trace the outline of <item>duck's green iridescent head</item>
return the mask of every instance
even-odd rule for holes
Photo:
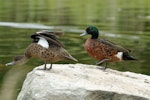
[[[97,39],[99,35],[99,33],[98,29],[94,26],[88,26],[83,34],[79,35],[82,36],[86,35],[91,34],[91,39]]]

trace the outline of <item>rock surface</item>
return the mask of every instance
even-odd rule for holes
[[[40,70],[36,70],[43,67],[44,66],[40,66],[36,68],[31,72],[28,74],[25,80],[21,91],[18,96],[17,100],[149,100],[150,98],[150,76],[139,74],[128,72],[121,72],[109,69],[105,71],[95,68],[98,67],[93,65],[75,64],[53,64],[53,68],[49,71]]]

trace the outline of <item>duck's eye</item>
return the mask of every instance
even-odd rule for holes
[[[88,30],[92,30],[91,26],[90,28],[89,26]]]

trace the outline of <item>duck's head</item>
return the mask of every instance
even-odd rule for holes
[[[81,36],[87,35],[90,34],[91,35],[91,39],[97,39],[99,35],[99,33],[98,29],[94,26],[88,26],[85,31],[85,32],[80,35]]]
[[[23,63],[27,62],[28,59],[26,59],[28,58],[23,55],[17,55],[19,56],[15,56],[12,62],[10,62],[4,65],[7,66],[18,65],[25,64]]]

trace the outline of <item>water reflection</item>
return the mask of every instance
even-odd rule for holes
[[[24,28],[28,29],[26,28],[31,29],[54,29],[54,27],[52,26],[48,26],[41,24],[27,23],[22,23],[8,22],[0,22],[0,26],[7,26],[17,28]]]

